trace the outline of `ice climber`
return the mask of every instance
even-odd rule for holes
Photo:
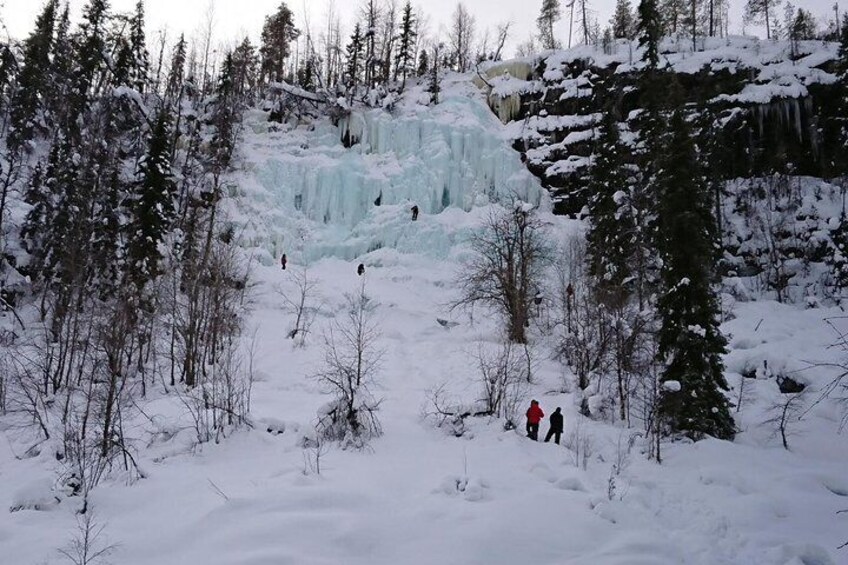
[[[560,407],[557,407],[554,412],[549,417],[550,428],[545,438],[544,442],[549,442],[552,436],[554,438],[554,442],[558,445],[560,444],[560,439],[563,432],[564,422]]]
[[[357,273],[360,277],[361,276],[363,275],[365,271],[365,267],[364,264],[360,263],[357,269]]]
[[[417,221],[419,210],[418,206],[417,205],[413,205],[411,209],[412,215],[412,221]]]
[[[283,254],[281,257],[281,264],[282,270],[286,270],[287,262],[287,258],[286,254]]]
[[[544,413],[540,407],[537,400],[531,400],[531,407],[526,411],[527,425],[526,427],[527,431],[527,437],[535,441],[538,441],[538,434],[540,422],[544,416]]]

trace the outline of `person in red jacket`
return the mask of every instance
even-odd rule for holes
[[[527,431],[527,437],[535,441],[538,441],[538,434],[540,423],[545,414],[540,407],[537,400],[531,400],[531,407],[526,411],[527,425],[526,427]]]

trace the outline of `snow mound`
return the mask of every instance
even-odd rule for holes
[[[61,498],[57,496],[53,489],[53,482],[48,478],[41,478],[25,484],[16,491],[12,498],[9,509],[10,512],[16,512],[24,510],[45,511],[57,507],[61,501]]]
[[[433,493],[461,497],[466,500],[472,502],[482,501],[488,498],[488,492],[489,486],[487,482],[480,478],[470,478],[466,476],[456,475],[446,476],[440,485]]]

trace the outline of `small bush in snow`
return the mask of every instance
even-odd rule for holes
[[[380,403],[371,392],[383,353],[378,347],[379,333],[374,317],[376,305],[366,293],[364,282],[357,293],[346,295],[346,309],[343,319],[334,321],[324,336],[324,366],[314,377],[334,399],[319,411],[318,433],[325,439],[340,441],[344,446],[363,447],[368,440],[381,435],[382,430],[376,414]]]

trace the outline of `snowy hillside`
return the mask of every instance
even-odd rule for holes
[[[114,543],[109,560],[124,565],[432,564],[751,565],[836,565],[848,561],[848,549],[837,549],[848,537],[848,495],[848,443],[840,430],[841,408],[830,400],[817,401],[840,368],[811,365],[845,363],[848,351],[831,345],[848,324],[839,308],[806,309],[739,294],[723,305],[730,350],[725,358],[739,434],[735,441],[665,442],[663,464],[647,460],[648,442],[639,422],[628,428],[609,414],[587,419],[578,411],[585,396],[603,397],[599,384],[580,392],[571,369],[553,359],[555,338],[532,326],[534,381],[523,391],[521,409],[535,397],[548,415],[558,405],[566,413],[563,445],[533,443],[495,417],[465,417],[462,433],[427,416],[431,395],[440,385],[449,402],[472,405],[482,394],[476,351],[499,344],[502,330],[487,310],[449,311],[448,304],[457,298],[456,276],[470,252],[467,239],[495,211],[516,198],[535,205],[551,241],[569,241],[583,230],[583,223],[550,214],[550,199],[509,144],[516,126],[499,122],[468,75],[452,75],[445,81],[442,104],[427,107],[422,84],[411,87],[390,113],[380,110],[357,111],[340,128],[323,119],[296,128],[272,127],[259,110],[248,114],[236,172],[227,181],[229,222],[256,264],[242,351],[254,372],[250,425],[198,445],[187,400],[161,379],[137,403],[126,429],[143,478],[132,480],[117,469],[91,493],[92,513],[103,527],[100,548]],[[65,563],[57,551],[74,535],[80,498],[71,495],[54,440],[38,442],[36,432],[19,429],[20,417],[0,420],[5,439],[0,447],[0,564]],[[373,380],[383,434],[362,451],[315,444],[314,425],[327,398],[314,376],[323,363],[322,333],[345,315],[344,293],[356,293],[362,283],[375,303],[383,357]],[[295,323],[281,296],[304,272],[315,285],[315,325],[302,348],[286,337]],[[787,376],[807,387],[803,415],[792,419],[785,451],[773,421],[785,398],[777,382]],[[360,141],[348,149],[341,143],[346,132]],[[277,265],[282,252],[290,258],[285,272]],[[420,219],[411,222],[410,206],[420,206]],[[363,278],[355,273],[359,262],[367,266]]]

